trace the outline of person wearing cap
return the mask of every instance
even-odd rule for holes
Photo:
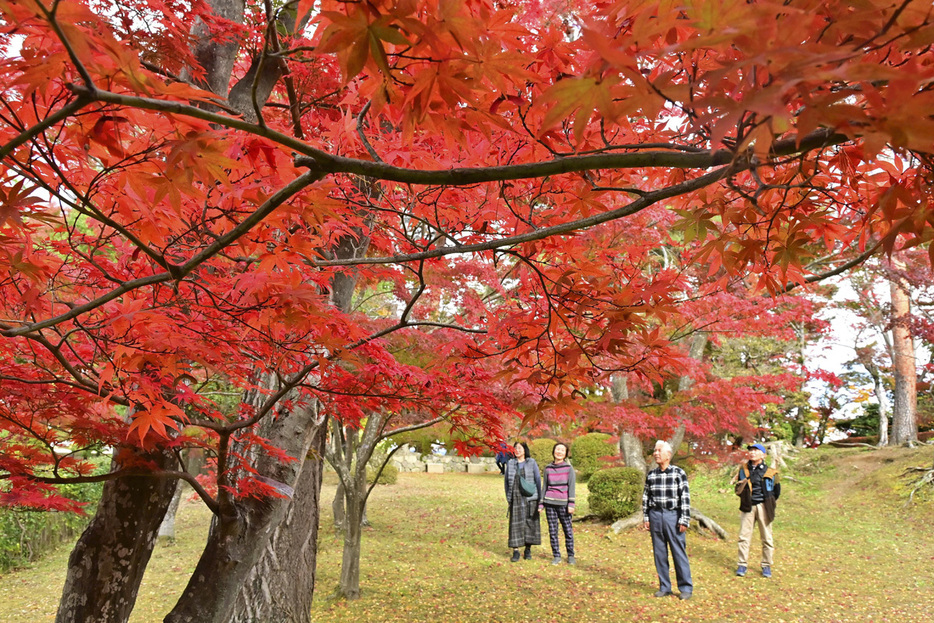
[[[668,556],[669,549],[674,564],[680,600],[688,600],[692,597],[693,585],[688,558],[686,552],[686,532],[690,524],[690,494],[686,473],[680,468],[671,464],[672,448],[668,442],[660,440],[656,443],[653,457],[658,466],[647,473],[642,501],[643,529],[651,531],[655,566],[659,581],[659,589],[653,597],[667,597],[672,595]]]
[[[755,443],[748,446],[748,460],[740,467],[736,484],[736,492],[740,499],[740,526],[738,544],[738,563],[736,575],[742,577],[747,573],[748,557],[754,526],[758,523],[762,549],[761,569],[763,577],[770,578],[774,551],[772,524],[775,515],[776,501],[780,492],[777,481],[777,470],[767,467],[764,462],[766,451],[762,444]]]

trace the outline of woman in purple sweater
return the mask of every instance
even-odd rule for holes
[[[567,460],[568,449],[565,443],[557,442],[553,448],[553,462],[545,467],[543,484],[539,501],[539,510],[544,508],[549,528],[550,540],[553,556],[553,565],[561,564],[560,546],[558,532],[559,522],[563,529],[568,557],[568,564],[575,564],[575,556],[573,532],[571,517],[575,507],[575,471]]]

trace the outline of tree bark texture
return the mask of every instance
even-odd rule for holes
[[[316,576],[317,537],[319,526],[321,484],[323,469],[323,456],[327,430],[326,422],[315,426],[310,452],[300,475],[294,496],[286,511],[283,521],[275,528],[259,562],[253,567],[240,591],[230,623],[308,623]]]
[[[704,352],[708,341],[706,332],[695,332],[692,337],[689,353],[690,358],[699,361],[703,359]],[[686,423],[682,418],[676,427],[669,441],[674,456],[678,451],[680,446],[683,441],[686,430]],[[678,391],[681,392],[686,391],[692,387],[694,383],[693,379],[686,375],[679,378]]]
[[[619,427],[619,443],[620,453],[626,466],[638,469],[646,474],[647,468],[641,440],[625,427]],[[618,404],[629,399],[627,378],[622,375],[616,374],[611,377],[611,392],[614,402]]]
[[[318,401],[294,399],[291,411],[281,413],[275,418],[267,418],[262,421],[258,433],[295,460],[286,463],[259,451],[252,466],[265,481],[284,493],[286,497],[243,498],[235,500],[214,518],[205,549],[187,586],[173,609],[165,619],[165,623],[228,623],[233,615],[241,589],[254,567],[264,555],[273,534],[286,515],[295,498],[295,493],[311,445],[326,423],[318,418]],[[283,571],[279,574],[287,577],[289,573]]]
[[[890,282],[892,309],[893,363],[895,385],[891,445],[900,445],[917,442],[917,426],[916,413],[917,391],[916,386],[917,380],[914,347],[909,325],[911,309],[907,286],[902,279],[895,277]]]
[[[177,479],[146,476],[128,476],[106,482],[95,515],[76,543],[69,558],[66,577],[55,623],[122,623],[128,620],[136,599],[140,583],[156,542],[158,530],[177,487]],[[174,469],[176,459],[170,452],[132,456],[132,463],[141,460],[154,461],[160,469]],[[113,468],[120,469],[122,462],[115,459]],[[123,449],[127,460],[132,450]]]
[[[231,75],[239,48],[239,42],[236,38],[220,43],[213,35],[206,24],[199,19],[193,26],[193,33],[196,39],[193,52],[198,63],[204,70],[204,77],[199,85],[224,98],[228,97]],[[244,23],[245,0],[206,0],[214,15],[225,20],[240,24]],[[265,101],[265,97],[259,95],[259,101]]]
[[[360,560],[362,545],[363,517],[366,502],[348,488],[346,498],[346,516],[344,524],[344,540],[340,580],[336,592],[336,596],[351,600],[358,599],[360,595]],[[366,484],[364,479],[364,489]]]
[[[339,481],[335,495],[335,496],[332,502],[332,511],[335,530],[342,530],[345,519],[345,499],[344,486],[342,481]]]

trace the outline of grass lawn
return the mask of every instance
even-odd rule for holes
[[[326,479],[318,564],[318,582],[312,614],[313,621],[703,621],[866,621],[929,622],[934,620],[934,495],[929,494],[907,509],[898,494],[908,481],[899,478],[906,466],[931,465],[932,449],[823,449],[804,452],[785,481],[774,529],[776,548],[773,580],[760,578],[756,566],[760,550],[754,537],[747,578],[734,577],[738,507],[726,470],[696,475],[692,481],[693,504],[726,528],[731,536],[726,542],[692,530],[687,537],[695,588],[691,602],[651,597],[657,587],[649,535],[639,530],[615,535],[605,524],[575,523],[578,565],[553,567],[543,517],[544,547],[533,548],[534,560],[509,563],[506,541],[506,515],[500,476],[401,474],[397,485],[376,488],[368,513],[373,526],[364,533],[361,585],[364,597],[354,603],[327,599],[338,580],[342,540],[331,528],[330,503],[336,486]],[[193,502],[180,510],[179,539],[173,547],[158,547],[146,575],[132,622],[157,622],[169,610],[196,562],[207,526],[208,514]],[[34,566],[0,577],[0,622],[53,621],[69,548],[64,548]],[[579,485],[579,514],[586,514],[586,487]]]

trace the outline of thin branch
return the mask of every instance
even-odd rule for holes
[[[363,501],[364,509],[370,494],[376,485],[383,471],[388,464],[394,454],[403,446],[398,445],[390,451],[385,458],[374,475],[373,481],[367,489],[363,497]]]
[[[427,321],[419,321],[415,322],[407,322],[405,326],[414,327],[424,326],[450,329],[462,332],[480,334],[486,334],[489,332],[484,329],[474,329],[452,324],[446,323]]]
[[[364,132],[363,121],[371,106],[372,101],[368,101],[361,110],[357,117],[357,122],[356,126],[357,132],[364,146],[375,162],[384,162],[368,140]]]
[[[811,276],[805,279],[803,283],[814,283],[840,274],[862,263],[871,257],[883,243],[880,241],[861,254],[836,268],[826,272]],[[776,295],[784,294],[803,284],[793,283],[788,283],[783,289],[776,293]]]
[[[420,185],[455,185],[460,186],[490,182],[537,178],[600,169],[660,168],[707,169],[733,163],[737,171],[752,166],[747,158],[727,149],[722,149],[715,152],[687,153],[660,151],[569,157],[525,164],[440,170],[413,170],[380,163],[346,158],[328,154],[325,160],[315,156],[296,158],[296,164],[329,173],[354,173],[383,180]],[[778,157],[799,154],[847,141],[850,137],[828,130],[817,130],[798,141],[794,138],[775,141],[769,156]]]
[[[448,415],[452,412],[450,411],[446,414],[425,422],[413,425],[402,427],[381,433],[379,440],[386,439],[395,435],[420,429],[429,427],[440,422],[445,420]]]
[[[21,133],[13,139],[0,147],[0,160],[4,159],[18,147],[37,136],[45,130],[68,117],[73,115],[83,108],[94,102],[92,99],[85,95],[79,95],[75,100],[65,106],[57,112],[47,117],[42,121],[25,131]]]
[[[88,89],[92,91],[96,90],[93,79],[91,78],[90,74],[78,57],[73,47],[59,25],[55,13],[57,12],[58,2],[54,2],[54,7],[50,10],[41,2],[36,3],[49,21],[49,24],[62,44],[75,67]]]

